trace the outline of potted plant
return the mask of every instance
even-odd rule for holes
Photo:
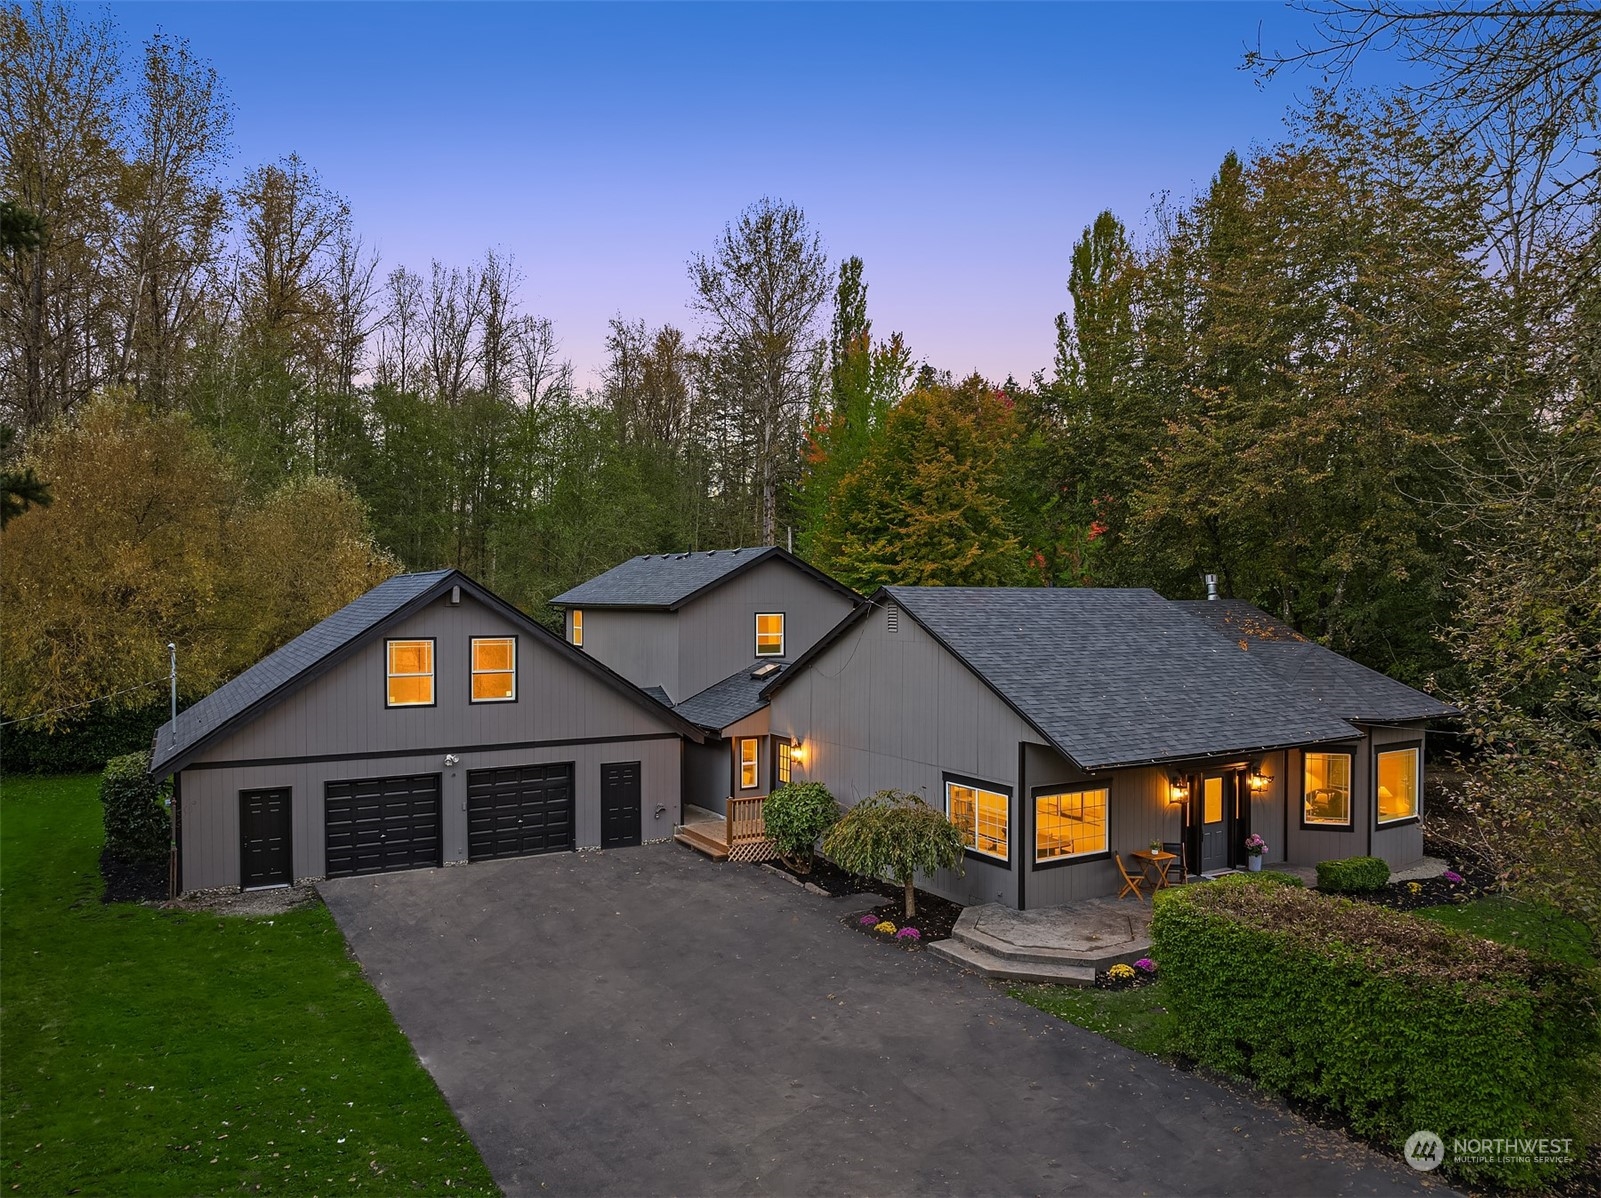
[[[1153,855],[1162,852],[1162,842],[1158,839],[1153,839],[1149,844],[1149,850]]]
[[[1253,833],[1245,841],[1245,848],[1248,855],[1248,869],[1252,872],[1259,872],[1262,865],[1263,855],[1268,846],[1266,841],[1258,834]]]

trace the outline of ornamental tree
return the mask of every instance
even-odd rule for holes
[[[842,868],[858,874],[888,878],[904,887],[904,918],[915,917],[915,874],[945,868],[961,869],[965,847],[960,831],[941,813],[912,793],[885,789],[854,806],[831,828],[823,842],[823,852]]]

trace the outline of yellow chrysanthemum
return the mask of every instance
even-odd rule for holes
[[[888,920],[884,920],[875,925],[874,930],[881,933],[894,934],[897,930],[896,925]]]
[[[1126,964],[1120,963],[1111,967],[1108,972],[1109,976],[1115,979],[1122,980],[1131,979],[1136,976],[1133,968]]]

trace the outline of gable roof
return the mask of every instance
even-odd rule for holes
[[[222,735],[258,715],[339,662],[385,628],[392,626],[456,586],[567,656],[573,662],[696,741],[702,738],[698,728],[672,713],[615,672],[575,648],[456,569],[398,575],[383,582],[273,652],[186,709],[156,730],[150,771],[158,776],[176,772]]]
[[[871,610],[894,602],[1047,740],[1083,768],[1093,770],[1210,756],[1252,753],[1296,745],[1353,739],[1359,731],[1321,701],[1301,691],[1187,611],[1147,589],[887,587],[810,650],[762,692],[769,698]]]
[[[682,717],[708,730],[719,731],[768,705],[762,691],[775,680],[772,672],[756,678],[755,672],[765,666],[782,665],[769,660],[755,662],[676,705],[673,710]]]
[[[1259,608],[1236,599],[1175,601],[1173,605],[1208,624],[1242,651],[1250,654],[1278,677],[1341,718],[1366,722],[1409,721],[1456,715],[1459,709],[1318,644]]]
[[[780,547],[769,546],[671,554],[653,554],[634,557],[550,600],[556,607],[612,607],[675,610],[707,591],[772,558],[783,561],[854,602],[862,598],[856,592]]]

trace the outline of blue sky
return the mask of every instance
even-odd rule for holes
[[[523,307],[551,317],[582,382],[592,380],[612,314],[693,329],[685,262],[746,205],[766,194],[801,204],[833,257],[863,257],[875,330],[903,330],[915,355],[946,369],[1022,377],[1049,364],[1072,240],[1104,206],[1139,225],[1158,192],[1185,194],[1204,184],[1224,153],[1281,137],[1286,107],[1313,81],[1304,75],[1263,86],[1239,68],[1247,42],[1285,45],[1309,30],[1306,18],[1281,4],[536,4],[148,4],[113,5],[123,35],[134,44],[161,28],[217,66],[237,111],[232,173],[296,151],[351,203],[357,229],[393,264],[425,269],[430,258],[465,263],[491,246],[511,252],[524,276]]]

